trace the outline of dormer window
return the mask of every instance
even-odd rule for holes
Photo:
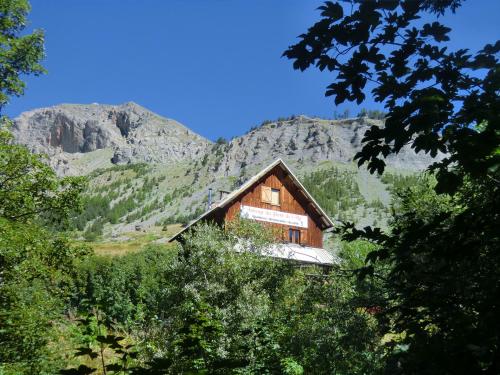
[[[266,186],[262,186],[262,191],[261,198],[262,202],[278,206],[280,205],[280,189],[277,189]]]

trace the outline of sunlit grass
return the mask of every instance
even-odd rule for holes
[[[163,227],[157,226],[134,232],[126,232],[113,239],[91,242],[89,244],[93,249],[96,255],[105,256],[119,256],[140,251],[144,249],[146,246],[154,244],[159,244],[167,249],[175,246],[175,243],[168,243],[168,239],[169,239],[182,228],[180,224],[173,224]]]

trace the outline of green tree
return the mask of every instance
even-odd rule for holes
[[[500,41],[486,46],[474,55],[465,48],[452,52],[440,45],[449,40],[449,28],[436,21],[420,26],[416,24],[426,12],[442,14],[450,8],[453,12],[460,4],[461,0],[427,1],[375,1],[352,1],[352,8],[344,8],[340,3],[328,1],[320,7],[322,18],[300,37],[300,41],[284,52],[284,56],[294,60],[293,68],[303,70],[313,66],[336,74],[335,80],[326,91],[326,96],[333,96],[336,104],[351,101],[362,103],[368,93],[385,107],[387,114],[384,127],[373,126],[365,135],[363,149],[355,156],[360,165],[366,162],[369,169],[381,173],[385,166],[384,157],[391,153],[398,153],[407,143],[418,152],[422,151],[435,156],[440,152],[446,153],[446,157],[431,168],[437,172],[438,190],[452,192],[460,183],[465,173],[480,178],[487,176],[492,178],[500,163],[498,148],[500,141],[499,124],[500,103],[498,96],[500,70],[497,57],[500,50]],[[484,127],[481,132],[473,126],[480,124]]]
[[[55,340],[52,327],[62,316],[72,280],[70,276],[75,260],[87,253],[87,249],[70,243],[64,235],[51,232],[37,225],[13,222],[0,217],[0,319],[2,323],[0,333],[0,372],[8,374],[37,373],[53,367],[52,362],[57,362],[61,354],[52,352],[48,345],[51,340]]]
[[[367,255],[367,267],[362,270],[377,274],[382,265],[390,270],[384,273],[387,297],[383,303],[386,318],[390,319],[389,330],[398,338],[388,343],[392,354],[388,359],[389,370],[397,373],[398,367],[403,373],[442,374],[498,373],[499,367],[498,359],[500,327],[496,317],[500,312],[497,301],[500,291],[497,281],[500,273],[500,238],[498,234],[500,205],[498,192],[491,181],[485,180],[482,184],[468,180],[454,196],[435,194],[434,182],[422,181],[414,187],[398,191],[396,203],[398,214],[393,217],[390,236],[369,229],[359,230],[349,227],[345,236],[349,240],[362,237],[375,243],[379,247]]]
[[[369,311],[374,301],[368,290],[351,275],[339,270],[326,274],[314,268],[298,268],[292,263],[261,256],[274,236],[259,224],[244,221],[232,223],[224,229],[208,225],[199,225],[196,231],[188,234],[177,250],[152,249],[118,258],[91,257],[79,264],[74,280],[73,306],[86,315],[85,306],[99,306],[103,314],[102,322],[128,330],[138,341],[139,360],[133,370],[143,374],[174,373],[239,374],[287,374],[376,373],[381,367],[381,339],[373,313]],[[79,350],[79,355],[98,356],[95,345]],[[64,373],[85,373],[89,368],[76,369],[77,363]],[[344,260],[350,265],[360,261],[347,255]],[[351,243],[348,252],[355,252]]]
[[[0,368],[8,373],[36,373],[54,360],[47,345],[51,338],[50,334],[52,325],[61,315],[70,283],[69,275],[73,268],[73,262],[79,257],[87,253],[87,249],[72,245],[63,233],[54,232],[55,224],[61,228],[67,223],[68,215],[80,206],[79,194],[83,187],[81,178],[69,178],[59,179],[51,168],[44,164],[40,155],[31,154],[26,147],[13,144],[11,134],[5,129],[0,129],[0,317],[3,326],[0,332]]]
[[[20,77],[31,74],[38,75],[46,72],[40,63],[44,56],[44,36],[42,31],[37,30],[30,34],[22,34],[27,24],[27,15],[30,9],[30,6],[27,0],[2,0],[0,4],[0,113],[5,105],[7,104],[10,96],[19,96],[23,94],[26,85]]]
[[[70,212],[79,207],[78,196],[83,187],[82,179],[76,178],[59,179],[43,161],[42,156],[31,154],[27,148],[13,143],[13,138],[9,131],[10,121],[4,116],[0,120],[0,342],[0,372],[9,374],[40,373],[52,367],[59,357],[56,353],[52,353],[48,345],[51,339],[51,328],[63,311],[68,287],[71,283],[70,274],[75,260],[86,253],[87,249],[72,245],[64,235],[54,231],[55,225],[64,225]],[[21,77],[28,74],[39,74],[44,71],[39,62],[43,57],[43,34],[39,30],[29,34],[22,34],[27,22],[26,16],[30,8],[27,1],[19,0],[0,1],[0,112],[11,95],[23,95],[25,85]]]
[[[243,221],[223,230],[216,227],[200,225],[196,231],[185,237],[185,242],[179,250],[179,256],[169,270],[171,283],[164,286],[166,292],[161,303],[164,314],[160,339],[151,340],[150,345],[159,347],[161,352],[165,353],[163,364],[173,373],[186,373],[190,371],[210,374],[229,373],[255,374],[312,373],[317,374],[374,372],[380,368],[380,339],[373,316],[366,312],[364,302],[356,297],[356,283],[350,278],[334,273],[326,275],[313,268],[302,270],[292,264],[261,256],[270,244],[271,234],[259,225]]]
[[[69,213],[78,208],[81,204],[79,196],[84,186],[84,179],[72,177],[58,178],[52,169],[43,161],[43,156],[30,153],[25,146],[14,144],[12,134],[6,129],[8,121],[4,119],[3,129],[0,124],[0,216],[10,221],[26,223],[33,220],[42,218],[57,223],[64,221],[68,218]]]
[[[461,0],[427,1],[352,1],[348,7],[336,2],[327,2],[320,8],[322,19],[301,36],[300,41],[285,52],[285,56],[294,60],[294,68],[304,70],[312,66],[335,73],[335,81],[328,87],[326,95],[334,97],[337,104],[350,100],[361,104],[369,93],[386,108],[385,126],[373,126],[365,135],[363,149],[355,156],[360,165],[366,163],[370,171],[382,173],[385,166],[384,157],[398,153],[407,143],[417,152],[424,151],[434,157],[440,152],[445,156],[430,167],[438,183],[402,190],[389,233],[384,235],[378,228],[357,229],[350,223],[344,230],[345,239],[366,238],[379,246],[367,255],[367,265],[360,270],[360,275],[377,275],[381,266],[389,269],[384,285],[387,291],[380,322],[387,332],[396,335],[388,344],[387,368],[390,373],[415,374],[443,374],[498,373],[500,369],[500,323],[492,317],[499,314],[497,299],[500,295],[499,228],[500,101],[497,96],[500,88],[499,42],[488,44],[475,54],[463,49],[451,51],[445,47],[450,29],[437,21],[419,24],[424,13],[438,15],[455,10],[461,5]]]

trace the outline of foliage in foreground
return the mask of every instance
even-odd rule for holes
[[[447,154],[431,167],[437,171],[438,190],[442,192],[454,192],[464,179],[461,170],[475,178],[499,170],[500,156],[496,151],[500,142],[499,123],[500,104],[498,98],[500,71],[498,61],[500,41],[493,42],[474,54],[465,49],[454,51],[445,48],[451,29],[437,21],[420,25],[419,21],[426,13],[441,14],[459,7],[462,0],[426,1],[353,1],[351,5],[328,1],[320,8],[322,18],[300,36],[300,41],[284,52],[284,56],[294,60],[294,69],[306,70],[312,66],[335,73],[335,81],[328,86],[325,96],[333,96],[337,105],[346,101],[362,103],[368,94],[384,106],[387,113],[384,127],[374,126],[364,135],[362,150],[355,156],[360,165],[366,163],[370,171],[382,173],[385,167],[384,157],[397,153],[408,144],[417,152],[422,151],[436,157],[440,151]]]
[[[72,245],[64,235],[46,228],[65,223],[69,212],[78,207],[78,195],[82,187],[80,179],[71,178],[59,180],[51,169],[43,163],[40,156],[31,154],[26,147],[12,144],[12,137],[7,130],[0,128],[0,320],[2,324],[0,331],[0,369],[6,373],[39,373],[54,366],[55,357],[47,345],[51,339],[50,334],[51,328],[56,321],[62,318],[71,283],[70,274],[73,269],[75,260],[87,253],[87,249]]]
[[[400,367],[428,374],[496,372],[500,369],[498,361],[498,344],[500,335],[498,299],[500,288],[497,281],[500,277],[500,237],[498,231],[500,224],[500,198],[493,182],[487,180],[482,183],[469,181],[455,196],[437,195],[428,183],[423,183],[400,193],[397,201],[399,214],[393,218],[391,235],[383,235],[368,231],[361,231],[351,228],[346,237],[365,237],[376,243],[380,249],[369,253],[367,268],[376,269],[382,262],[389,268],[384,285],[387,293],[384,315],[391,323],[388,327],[392,333],[399,335],[400,339],[389,344],[391,352],[389,364],[394,372]],[[422,363],[422,358],[427,358],[429,365]]]
[[[46,72],[40,63],[44,56],[44,36],[42,31],[36,30],[30,34],[24,32],[27,22],[27,15],[30,9],[30,6],[27,0],[10,0],[0,2],[0,36],[1,40],[0,55],[0,113],[7,102],[10,96],[19,96],[24,93],[25,83],[20,79],[24,75],[38,75]]]
[[[437,21],[420,23],[420,19],[427,13],[441,15],[450,10],[454,12],[461,4],[462,0],[424,1],[354,1],[349,5],[328,1],[321,7],[321,18],[283,54],[294,61],[294,68],[303,70],[313,66],[336,73],[335,81],[327,88],[326,96],[334,96],[336,105],[348,101],[362,103],[369,93],[387,110],[384,127],[374,126],[364,135],[362,150],[355,157],[360,165],[366,163],[371,172],[383,173],[385,166],[383,158],[397,153],[408,144],[417,152],[423,151],[435,157],[443,153],[430,168],[437,182],[434,186],[418,187],[405,193],[393,218],[390,234],[383,234],[377,227],[358,230],[352,225],[347,226],[346,239],[368,238],[381,247],[369,254],[361,275],[374,275],[382,264],[390,271],[382,284],[388,295],[384,307],[385,331],[397,334],[399,342],[390,342],[389,373],[414,374],[495,374],[500,372],[500,325],[497,318],[500,289],[499,189],[500,175],[500,66],[499,61],[500,41],[493,41],[474,54],[465,49],[453,51],[446,46],[451,29]]]
[[[152,249],[140,254],[106,260],[98,258],[82,265],[78,293],[91,304],[101,304],[103,311],[116,326],[120,325],[134,336],[141,360],[136,364],[136,370],[141,372],[188,373],[294,374],[309,373],[326,374],[375,373],[381,366],[380,338],[373,315],[367,312],[367,299],[358,298],[358,285],[354,279],[336,271],[326,275],[314,269],[300,269],[289,263],[258,255],[269,238],[260,226],[244,223],[227,231],[211,226],[200,226],[196,232],[187,236],[183,245],[165,261],[165,253]],[[234,252],[234,246],[245,234],[252,238],[258,237],[252,252]]]

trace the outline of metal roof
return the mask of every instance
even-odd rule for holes
[[[304,264],[315,264],[323,266],[328,266],[339,265],[342,261],[339,257],[332,252],[321,248],[301,245],[293,243],[273,243],[262,246],[255,246],[251,240],[239,238],[234,246],[234,251],[239,253],[248,252],[274,258],[292,260]]]
[[[291,243],[274,243],[261,247],[256,247],[249,239],[239,239],[234,248],[235,252],[248,252],[257,253],[263,256],[268,256],[274,258],[291,260],[296,261],[299,263],[323,265],[328,266],[337,265],[341,263],[340,258],[328,250]]]
[[[263,250],[263,255],[272,256],[270,257],[293,260],[302,263],[307,263],[323,265],[329,265],[340,264],[340,259],[332,254],[332,253],[324,249],[305,246],[289,243],[282,244],[274,244]]]
[[[232,192],[219,202],[214,204],[212,208],[211,208],[194,220],[190,222],[187,226],[180,231],[168,240],[171,242],[175,240],[192,226],[218,209],[223,208],[232,202],[274,168],[279,166],[290,176],[292,181],[310,202],[322,220],[327,229],[333,227],[334,225],[332,221],[312,196],[293,173],[283,160],[279,158],[252,177],[237,189]]]

